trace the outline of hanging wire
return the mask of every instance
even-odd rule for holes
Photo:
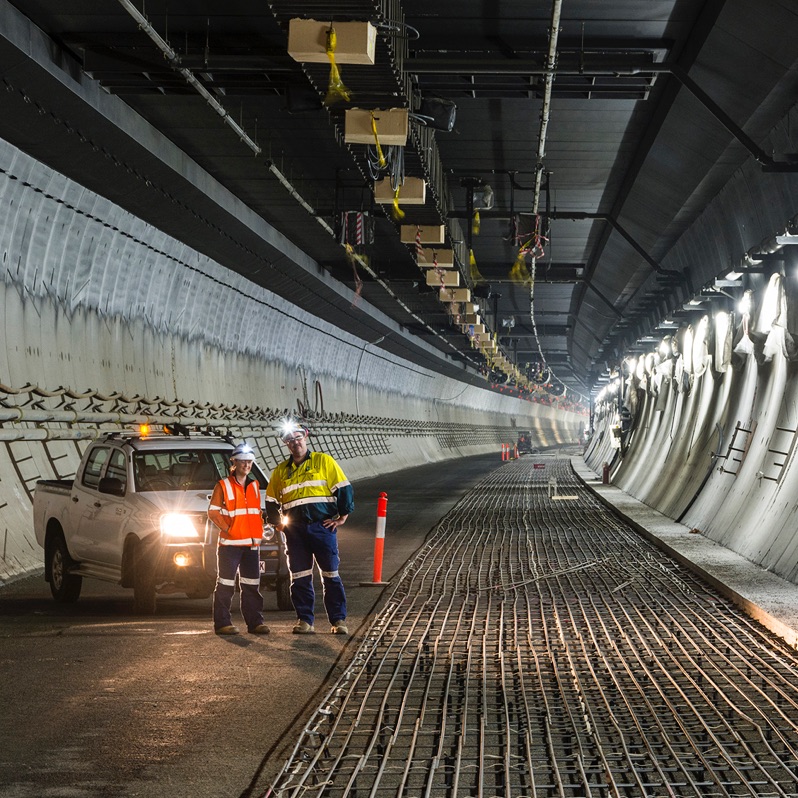
[[[416,40],[420,39],[420,32],[415,28],[405,23],[375,23],[374,27],[384,31],[393,32],[397,34],[394,38],[406,39],[411,40]]]
[[[399,187],[404,183],[404,148],[397,145],[390,145],[383,148],[383,153],[385,166],[381,166],[379,153],[375,145],[368,145],[367,152],[367,168],[371,179],[376,181],[386,173],[389,178],[392,189]]]

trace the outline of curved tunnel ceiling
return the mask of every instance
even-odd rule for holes
[[[454,247],[462,283],[480,295],[482,317],[510,363],[534,378],[544,363],[568,389],[587,393],[605,366],[697,291],[702,281],[730,264],[669,263],[668,256],[689,231],[697,254],[712,248],[711,231],[702,234],[699,221],[744,163],[786,176],[785,220],[793,215],[794,173],[785,153],[765,153],[760,144],[795,105],[797,11],[791,2],[724,0],[485,2],[354,0],[348,2],[148,0],[145,7],[122,0],[1,0],[0,64],[6,91],[1,93],[0,136],[184,242],[316,314],[405,357],[473,381],[485,362],[418,268],[414,247],[402,243],[389,205],[374,204],[368,146],[343,143],[344,109],[351,107],[420,109],[421,102],[439,95],[457,105],[451,132],[412,124],[403,156],[404,174],[424,178],[429,187],[424,205],[404,207],[406,224],[447,225],[447,245]],[[352,100],[323,107],[330,63],[299,63],[287,54],[287,31],[292,17],[370,21],[377,26],[376,64],[339,66]],[[357,250],[364,257],[352,262],[336,237],[341,211],[366,211],[374,220],[374,244]],[[470,225],[474,187],[478,206],[483,183],[493,190],[493,207],[481,210],[478,235]],[[171,65],[129,6],[146,11],[147,22],[177,56]],[[186,80],[187,72],[229,117],[228,123]],[[511,272],[520,248],[532,241],[519,278]],[[740,235],[741,253],[755,243]],[[237,128],[261,151],[257,157]]]

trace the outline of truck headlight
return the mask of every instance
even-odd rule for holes
[[[162,533],[165,537],[176,538],[200,538],[199,532],[188,515],[180,513],[168,513],[161,516],[160,523]]]
[[[274,527],[270,524],[266,524],[263,528],[263,533],[262,535],[263,541],[269,542],[273,540],[275,536],[275,531]]]

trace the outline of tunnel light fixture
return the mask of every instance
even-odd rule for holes
[[[700,320],[694,329],[692,347],[692,365],[693,373],[697,375],[703,374],[706,366],[708,329],[709,325],[709,316],[705,315]]]
[[[773,275],[770,280],[765,292],[757,321],[757,329],[763,332],[768,332],[778,317],[780,308],[781,290],[781,279],[779,275]]]
[[[681,354],[684,371],[688,374],[693,374],[693,354],[694,332],[692,325],[690,325],[685,330],[681,348]]]
[[[726,371],[730,360],[730,355],[728,349],[730,349],[731,337],[733,333],[731,315],[725,311],[719,311],[714,316],[714,322],[715,332],[714,337],[715,345],[714,360],[716,367],[719,371]]]

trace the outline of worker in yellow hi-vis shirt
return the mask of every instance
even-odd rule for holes
[[[298,617],[293,630],[294,634],[309,634],[315,632],[314,621],[315,593],[313,583],[313,559],[321,569],[325,608],[333,634],[349,634],[345,622],[347,612],[345,590],[338,570],[340,562],[336,529],[343,524],[354,508],[353,488],[335,459],[325,453],[312,451],[308,447],[308,428],[289,423],[280,435],[290,452],[290,457],[274,469],[266,490],[266,511],[268,521],[284,531],[291,574],[291,598]]]

